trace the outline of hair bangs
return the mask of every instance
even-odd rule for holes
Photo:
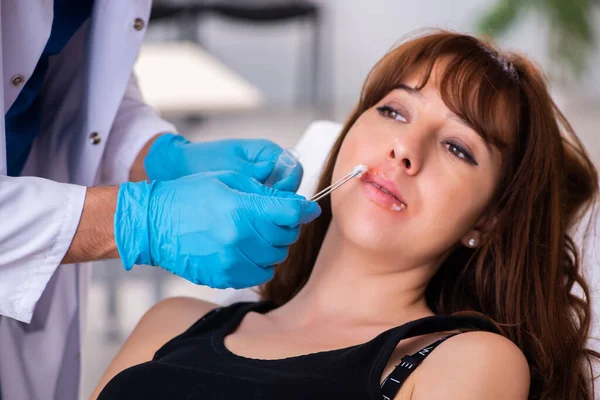
[[[507,74],[495,60],[487,57],[476,58],[462,54],[449,60],[443,67],[439,87],[442,99],[448,108],[456,114],[477,132],[486,142],[495,147],[504,154],[510,149],[510,143],[515,141],[519,124],[519,91],[518,86],[511,76]]]
[[[439,87],[441,97],[447,107],[483,138],[486,143],[497,148],[504,156],[516,138],[519,129],[520,107],[520,95],[518,77],[511,63],[493,50],[484,46],[478,41],[466,36],[450,35],[440,33],[417,38],[403,44],[392,50],[373,68],[364,85],[359,108],[364,111],[375,104],[392,90],[400,85],[405,84],[407,79],[414,74],[421,74],[420,83],[416,89],[420,90],[430,82]]]

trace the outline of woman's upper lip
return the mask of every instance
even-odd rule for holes
[[[368,172],[363,175],[364,176],[360,179],[364,182],[369,183],[374,183],[379,186],[380,186],[389,192],[401,202],[407,205],[406,201],[405,201],[400,192],[396,184],[392,181],[380,175]]]

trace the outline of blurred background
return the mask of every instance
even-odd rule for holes
[[[600,0],[594,0],[422,0],[417,2],[397,0],[323,0],[311,1],[289,0],[155,0],[145,42],[135,68],[143,95],[164,117],[176,125],[180,133],[192,140],[203,141],[235,137],[268,138],[286,147],[295,145],[311,121],[322,119],[343,122],[356,101],[367,73],[377,60],[397,42],[420,29],[441,28],[474,34],[489,33],[504,49],[522,52],[537,61],[549,76],[552,94],[600,167]],[[144,312],[161,298],[182,295],[213,299],[220,291],[190,284],[157,268],[138,268],[126,273],[118,261],[108,261],[94,266],[83,361],[84,365],[82,395],[87,399],[109,363]],[[592,286],[600,288],[600,235],[600,218],[592,221],[592,240],[588,241],[586,262]]]

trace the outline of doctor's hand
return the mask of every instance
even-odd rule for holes
[[[144,161],[145,169],[150,180],[170,180],[193,174],[214,171],[235,171],[264,183],[272,171],[278,158],[282,151],[281,147],[268,140],[258,139],[252,140],[232,139],[209,142],[195,143],[189,141],[180,135],[170,134],[163,134],[157,138],[150,148],[149,152]],[[281,181],[276,183],[273,187],[280,190],[295,192],[299,187],[303,172],[301,164],[299,164],[288,177]]]
[[[298,195],[265,187],[254,180],[236,172],[215,172],[193,175],[170,181],[126,183],[119,188],[114,223],[115,241],[124,266],[128,271],[135,264],[145,264],[159,266],[195,283],[207,285],[216,288],[242,288],[264,283],[273,276],[274,266],[287,258],[288,246],[297,240],[301,224],[309,222],[318,216],[321,211],[318,205]]]

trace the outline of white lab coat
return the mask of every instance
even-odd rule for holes
[[[0,118],[0,314],[6,316],[0,318],[0,385],[3,400],[52,399],[70,400],[77,397],[80,362],[80,337],[84,325],[79,310],[84,310],[90,269],[85,265],[58,266],[74,236],[83,207],[86,186],[119,183],[127,180],[130,167],[139,150],[156,133],[175,130],[141,100],[132,69],[141,44],[150,12],[151,0],[95,0],[92,16],[72,38],[61,54],[51,59],[42,94],[43,103],[42,128],[34,144],[21,178],[6,177],[6,164],[4,118]],[[0,0],[0,106],[6,114],[23,87],[14,84],[14,76],[21,75],[27,80],[33,71],[50,34],[53,14],[53,0]],[[90,135],[95,132],[100,136],[100,143],[91,144]],[[141,31],[139,21],[134,28],[136,18],[145,22]]]

